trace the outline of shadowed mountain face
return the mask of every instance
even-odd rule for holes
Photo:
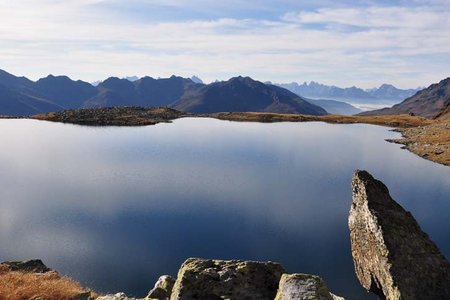
[[[56,104],[62,107],[71,109],[75,108],[79,108],[83,106],[85,101],[97,94],[97,89],[89,83],[81,81],[82,80],[74,81],[66,76],[56,76],[51,75],[38,80],[34,85],[34,89],[42,98],[47,99]]]
[[[169,78],[157,79],[146,77],[133,81],[111,77],[95,86],[83,81],[74,81],[66,76],[56,76],[50,75],[35,82],[22,77],[18,77],[0,70],[0,114],[11,115],[30,115],[48,112],[89,107],[126,106],[138,106],[149,107],[166,106],[187,112],[206,113],[229,111],[237,112],[252,111],[283,113],[297,113],[317,115],[322,115],[328,113],[320,107],[309,103],[297,95],[285,89],[276,86],[263,84],[248,77],[237,77],[224,82],[219,82],[207,85],[196,83],[190,79],[174,76]]]
[[[29,115],[34,114],[38,112],[55,111],[61,110],[63,108],[52,102],[36,97],[31,96],[26,93],[10,89],[1,84],[0,85],[0,115]]]
[[[198,113],[228,112],[230,111],[251,112],[300,113],[304,114],[323,115],[327,113],[323,108],[312,104],[306,101],[297,95],[283,88],[277,86],[265,84],[247,77],[235,77],[227,81],[214,83],[193,89],[187,93],[171,106],[174,108],[183,111]]]
[[[450,76],[436,84],[434,84],[423,90],[418,92],[413,96],[390,108],[385,108],[368,112],[361,113],[361,115],[381,115],[404,114],[413,114],[425,117],[432,118],[446,114],[446,111],[450,102]]]

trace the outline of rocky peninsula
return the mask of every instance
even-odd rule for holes
[[[139,126],[154,125],[160,123],[166,123],[178,118],[190,116],[193,114],[183,112],[168,108],[162,107],[150,108],[136,107],[117,107],[95,108],[71,110],[66,110],[58,112],[53,112],[45,114],[36,115],[31,117],[33,119],[65,123],[93,126]]]
[[[373,178],[368,172],[358,170],[353,174],[352,187],[353,198],[348,219],[353,260],[356,274],[362,286],[382,299],[391,300],[421,300],[450,299],[450,264],[437,247],[422,230],[412,215],[400,206],[389,194],[388,188],[381,182]],[[287,300],[345,300],[330,292],[325,283],[319,276],[299,273],[289,275],[279,263],[232,260],[221,260],[190,258],[185,261],[179,271],[176,279],[168,275],[161,276],[144,300],[212,299]],[[139,300],[121,293],[106,295],[100,295],[82,287],[77,283],[48,268],[39,260],[24,262],[7,262],[0,264],[0,299],[18,299],[51,300],[55,299],[80,300]]]

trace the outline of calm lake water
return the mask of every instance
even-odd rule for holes
[[[86,127],[28,120],[0,120],[0,260],[20,260],[40,258],[49,266],[101,292],[123,291],[136,296],[145,296],[160,274],[174,275],[187,257],[234,259],[269,260],[280,262],[288,271],[318,274],[326,280],[332,291],[349,299],[372,299],[360,286],[354,274],[347,221],[351,200],[351,177],[354,169],[366,169],[388,186],[394,198],[412,213],[446,256],[450,258],[450,168],[424,160],[383,139],[400,137],[386,128],[367,125],[333,125],[321,123],[239,123],[207,119],[193,119],[185,118],[170,124],[129,128],[106,127],[102,128]]]

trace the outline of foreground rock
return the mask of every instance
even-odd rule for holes
[[[279,284],[278,291],[275,300],[344,300],[344,298],[338,297],[332,294],[328,289],[324,281],[318,276],[306,274],[283,274]]]
[[[145,300],[168,300],[170,299],[174,284],[175,284],[175,279],[168,275],[164,275],[159,278],[154,287],[149,293]]]
[[[127,294],[121,293],[118,293],[114,294],[97,297],[96,300],[142,300],[144,299],[130,298],[125,295]]]
[[[260,262],[233,260],[228,261],[220,260],[211,260],[191,258],[186,260],[179,271],[177,279],[171,295],[171,300],[182,299],[242,299],[253,300],[274,299],[276,294],[280,278],[285,271],[281,265],[273,262]]]
[[[83,125],[98,126],[135,126],[152,125],[163,122],[169,122],[172,120],[190,115],[190,114],[164,107],[154,108],[132,107],[110,107],[106,108],[97,108],[70,110],[55,112],[33,116],[34,119]]]
[[[375,179],[368,173],[364,171],[356,171],[353,177],[352,187],[353,191],[353,201],[349,217],[349,224],[353,258],[357,276],[364,288],[378,295],[379,299],[391,300],[396,299],[418,299],[423,300],[450,299],[450,264],[435,245],[421,229],[411,214],[405,210],[390,197],[387,187],[381,182]]]

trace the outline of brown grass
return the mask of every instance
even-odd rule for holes
[[[207,116],[224,120],[236,121],[259,122],[300,122],[319,121],[338,124],[346,124],[361,123],[379,125],[393,127],[411,127],[422,126],[430,124],[434,121],[426,118],[416,116],[404,115],[370,116],[357,116],[335,115],[315,116],[311,115],[291,114],[260,113],[250,112],[238,113],[240,112],[231,112],[229,113],[219,113],[207,115]]]
[[[10,271],[5,265],[0,265],[0,300],[18,300],[35,299],[58,300],[70,300],[75,299],[77,295],[87,292],[87,290],[82,288],[80,284],[67,277],[62,277],[55,272],[39,273],[30,273],[15,271]]]

